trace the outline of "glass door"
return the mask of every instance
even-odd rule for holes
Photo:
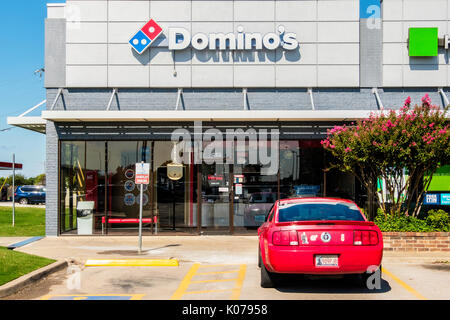
[[[274,148],[270,142],[266,141],[261,141],[257,144],[250,144],[247,140],[245,146],[245,150],[240,150],[236,147],[235,156],[236,160],[233,166],[233,174],[232,178],[233,184],[233,226],[238,230],[255,230],[263,223],[268,212],[279,196],[278,178],[278,145]],[[259,150],[262,146],[267,151],[267,155],[273,156],[273,161],[265,166],[261,162]],[[257,164],[251,161],[251,154],[258,155],[258,159]],[[285,196],[281,195],[282,199]]]
[[[156,188],[157,190],[156,195],[157,209],[160,219],[159,225],[162,230],[176,230],[176,228],[185,226],[185,220],[184,222],[185,214],[185,172],[183,172],[183,177],[179,180],[172,180],[168,177],[167,166],[163,167],[156,168]]]
[[[231,165],[223,164],[202,164],[202,200],[201,215],[202,227],[212,230],[221,231],[230,230],[230,199],[232,192],[232,184],[230,181],[231,172],[230,171]]]
[[[192,163],[186,163],[180,164],[181,168],[179,168],[181,177],[175,177],[171,174],[173,169],[172,162],[173,164],[172,156],[174,145],[171,141],[155,141],[151,143],[152,147],[152,162],[153,182],[151,186],[152,190],[153,213],[158,216],[160,231],[171,231],[184,232],[197,226],[197,201],[198,197],[197,192],[197,166]]]

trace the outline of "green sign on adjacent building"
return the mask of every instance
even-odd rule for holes
[[[428,189],[428,191],[450,191],[450,165],[449,165],[439,168],[433,176],[431,183]]]
[[[409,28],[409,57],[431,57],[438,56],[438,28]]]

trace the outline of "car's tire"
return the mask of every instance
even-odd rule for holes
[[[29,203],[28,199],[24,198],[21,198],[19,201],[19,203],[23,205],[27,205]]]
[[[258,246],[258,267],[261,268],[262,266],[262,258],[261,249],[259,245]]]
[[[267,270],[264,264],[262,264],[261,267],[261,282],[260,284],[262,288],[272,288],[276,287],[277,283],[278,283],[277,279],[277,275],[268,271]]]

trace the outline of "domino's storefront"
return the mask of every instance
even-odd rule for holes
[[[362,207],[368,207],[367,194],[355,178],[335,170],[326,170],[328,159],[320,144],[329,128],[364,118],[381,109],[399,109],[408,95],[416,102],[427,92],[435,104],[448,105],[448,16],[446,0],[415,1],[343,0],[264,0],[260,1],[134,0],[68,0],[63,4],[48,4],[45,25],[45,83],[47,99],[29,110],[26,114],[8,119],[10,124],[45,134],[47,143],[46,172],[47,176],[46,235],[128,235],[137,233],[136,219],[139,214],[139,189],[135,183],[135,164],[142,161],[150,164],[150,184],[144,185],[143,208],[145,234],[211,234],[253,234],[276,199],[301,196],[334,196],[352,199]],[[447,192],[444,182],[436,184],[438,196]]]

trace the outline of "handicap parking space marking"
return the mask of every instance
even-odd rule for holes
[[[221,292],[230,294],[230,300],[239,300],[246,273],[247,266],[246,264],[238,265],[230,265],[226,264],[222,265],[202,265],[198,263],[195,263],[188,272],[180,284],[177,290],[172,296],[171,300],[181,300],[186,295],[190,295]],[[191,284],[207,284],[222,283],[225,282],[234,282],[235,284],[233,288],[227,289],[210,289],[190,291],[188,289]],[[221,279],[214,278],[210,279],[193,280],[194,277],[199,275],[206,276],[210,275],[213,276],[229,274],[232,274],[235,273],[236,277]],[[221,268],[232,267],[232,270],[210,272],[208,269],[215,268]]]
[[[98,294],[96,295],[48,295],[41,298],[41,300],[140,300],[146,295],[144,294]]]

